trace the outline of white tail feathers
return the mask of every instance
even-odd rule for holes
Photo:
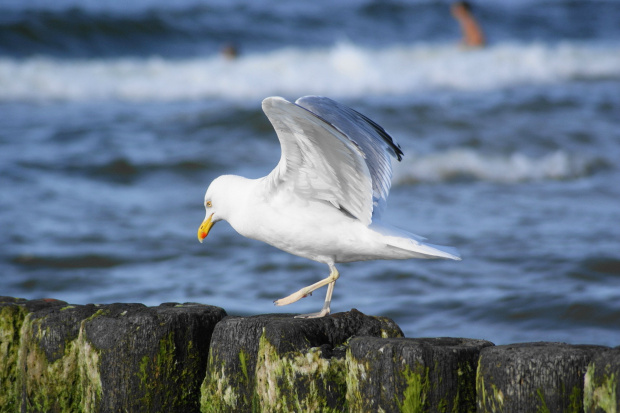
[[[371,225],[371,229],[382,234],[386,243],[391,246],[407,251],[411,253],[411,258],[416,258],[429,259],[442,258],[456,260],[461,260],[460,254],[456,248],[448,246],[442,246],[423,242],[427,239],[392,226],[386,226],[385,224],[375,225]]]
[[[413,253],[411,257],[428,259],[441,258],[456,260],[462,260],[457,249],[453,247],[436,245],[423,242],[408,238],[394,237],[386,237],[388,245],[409,251]]]

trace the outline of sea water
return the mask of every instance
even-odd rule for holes
[[[406,154],[401,162],[394,162],[394,180],[384,219],[435,242],[459,248],[464,261],[375,261],[341,265],[332,307],[334,313],[355,308],[365,313],[392,317],[409,337],[460,336],[488,339],[498,344],[525,341],[555,341],[620,345],[620,25],[620,2],[479,1],[473,6],[490,44],[483,49],[467,50],[459,46],[460,33],[446,2],[412,1],[277,2],[257,1],[140,0],[127,3],[67,0],[53,2],[0,0],[0,295],[34,298],[51,297],[74,303],[142,302],[148,305],[190,301],[222,306],[230,314],[245,315],[272,312],[311,312],[321,308],[324,291],[282,309],[271,302],[327,276],[328,267],[239,236],[225,223],[218,223],[201,246],[195,233],[204,216],[203,195],[211,179],[227,172],[256,178],[268,174],[280,159],[279,141],[259,106],[262,99],[276,94],[292,100],[309,93],[332,97],[362,112],[386,128]],[[238,57],[230,60],[220,52],[231,43],[239,49]]]

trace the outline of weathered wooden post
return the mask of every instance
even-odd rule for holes
[[[347,400],[351,412],[397,411],[410,412],[474,412],[476,408],[475,378],[478,359],[481,349],[494,345],[488,341],[459,338],[406,338],[382,339],[359,337],[351,340],[347,356]]]
[[[180,304],[171,303],[153,307],[137,307],[133,305],[111,304],[83,322],[83,338],[92,353],[97,354],[98,366],[97,371],[101,394],[97,410],[105,412],[127,411],[136,412],[199,412],[200,385],[204,377],[210,340],[215,326],[226,314],[222,308],[197,304]]]
[[[81,322],[96,313],[97,307],[93,304],[85,306],[68,305],[61,307],[49,307],[32,313],[25,319],[22,329],[18,366],[22,393],[21,404],[22,411],[31,412],[55,412],[78,411],[89,405],[90,400],[95,397],[95,389],[99,387],[88,379],[96,377],[91,375],[93,366],[90,352],[84,346],[80,333]]]
[[[620,412],[620,348],[556,343],[525,343],[497,346],[487,341],[461,338],[404,338],[399,327],[390,319],[365,315],[356,310],[318,319],[297,319],[288,314],[228,317],[223,309],[207,305],[166,303],[154,308],[142,304],[72,305],[54,299],[30,300],[0,297],[0,413],[9,412],[209,412],[290,411],[357,412],[393,411],[430,412]]]
[[[560,343],[539,342],[496,346],[483,349],[480,358],[476,383],[479,412],[583,412],[584,378],[589,362],[596,353],[603,351],[606,347],[582,345],[571,345]]]
[[[1,309],[3,323],[11,319],[6,313],[10,311],[20,314],[25,313],[19,328],[19,339],[10,341],[2,337],[0,348],[11,346],[11,378],[3,382],[0,394],[8,393],[14,410],[6,410],[2,404],[2,411],[52,412],[113,412],[120,411],[143,412],[198,412],[200,408],[200,385],[204,378],[210,338],[215,326],[226,314],[221,308],[196,304],[163,304],[157,307],[146,307],[142,304],[78,305],[50,304],[28,311],[35,305],[31,302],[4,303]],[[14,347],[17,340],[19,347],[16,359]],[[14,327],[12,334],[17,334]]]
[[[400,329],[391,319],[367,316],[355,310],[317,319],[297,319],[290,315],[264,315],[249,317],[229,317],[220,322],[214,331],[206,377],[202,387],[202,412],[238,412],[259,411],[282,412],[315,411],[346,412],[346,381],[345,352],[347,340],[354,336],[398,337],[403,335]]]

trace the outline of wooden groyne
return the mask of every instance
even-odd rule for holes
[[[487,341],[463,338],[404,338],[401,329],[389,318],[368,316],[354,310],[319,319],[294,319],[292,315],[274,314],[231,318],[222,308],[194,303],[165,303],[154,308],[139,304],[73,305],[57,300],[26,300],[0,296],[0,412],[381,412],[620,412],[620,348],[556,343],[524,343],[496,346]]]

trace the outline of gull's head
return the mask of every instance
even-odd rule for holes
[[[237,202],[238,195],[241,189],[238,182],[245,179],[243,178],[230,175],[225,175],[217,178],[212,182],[205,193],[204,202],[206,213],[205,218],[199,228],[197,233],[198,239],[201,243],[206,238],[214,224],[221,220],[226,220],[230,222],[230,216],[237,208]]]
[[[221,177],[215,179],[210,185],[207,190],[204,197],[204,206],[206,211],[206,215],[197,232],[198,240],[202,243],[209,233],[214,224],[221,219],[218,213],[219,202],[217,202],[218,194],[218,187],[220,187],[218,181]]]

